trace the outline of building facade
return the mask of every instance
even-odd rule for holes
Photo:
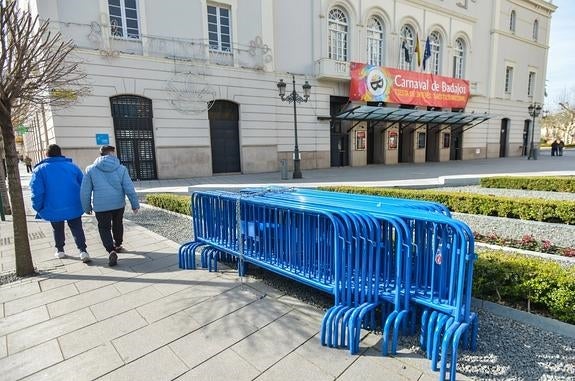
[[[72,59],[81,59],[92,92],[66,109],[45,109],[30,118],[24,140],[25,150],[39,159],[44,147],[55,142],[83,168],[94,160],[99,144],[112,143],[134,179],[166,179],[208,176],[220,173],[251,173],[277,171],[281,159],[292,165],[295,140],[294,113],[297,117],[297,136],[302,169],[336,166],[455,160],[526,155],[530,138],[538,145],[539,130],[531,128],[533,121],[527,110],[530,103],[543,101],[551,16],[556,7],[550,2],[541,0],[231,0],[210,1],[202,0],[39,0],[25,2],[31,11],[50,21],[52,29],[73,40],[76,46]],[[335,119],[339,113],[367,103],[350,98],[351,63],[359,63],[466,80],[470,96],[464,108],[427,107],[417,102],[401,104],[371,102],[372,106],[489,115],[490,119],[476,125],[357,121]],[[281,78],[286,82],[288,95],[292,90],[292,72],[299,95],[306,80],[312,86],[309,99],[295,106],[279,98],[277,83]],[[424,55],[426,69],[417,59]]]

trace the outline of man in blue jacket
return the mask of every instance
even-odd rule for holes
[[[137,195],[131,179],[125,166],[121,165],[119,160],[115,155],[115,148],[111,146],[103,146],[100,150],[101,156],[96,159],[93,164],[87,167],[81,186],[81,201],[84,212],[91,214],[94,210],[98,224],[98,228],[101,240],[109,255],[109,266],[116,266],[118,258],[117,254],[125,249],[122,247],[123,239],[123,217],[125,206],[125,196],[129,199],[133,212],[137,213],[140,207]]]
[[[61,149],[57,144],[50,144],[46,152],[46,158],[35,166],[31,177],[30,186],[32,194],[32,207],[37,213],[37,217],[49,221],[52,226],[56,250],[55,257],[60,258],[67,257],[64,251],[65,241],[64,223],[66,220],[75,240],[76,245],[80,252],[80,257],[83,262],[89,262],[90,258],[86,250],[86,241],[81,218],[83,211],[80,199],[80,188],[83,177],[82,171],[69,158],[62,156]]]

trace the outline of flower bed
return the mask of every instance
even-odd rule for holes
[[[486,235],[480,233],[474,232],[475,240],[478,242],[486,243],[501,246],[510,247],[533,251],[550,254],[558,255],[568,257],[575,257],[575,247],[560,247],[553,244],[548,240],[537,240],[531,235],[527,234],[523,236],[521,240],[518,240],[502,237],[494,233]]]

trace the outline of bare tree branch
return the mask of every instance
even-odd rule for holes
[[[13,222],[16,258],[16,271],[18,275],[26,275],[34,273],[27,228],[26,217],[19,172],[14,130],[14,126],[23,123],[38,107],[48,104],[52,107],[69,105],[88,92],[88,87],[83,83],[86,77],[79,60],[70,60],[70,54],[75,47],[71,40],[64,41],[60,33],[49,32],[49,21],[33,17],[29,11],[18,9],[15,2],[0,0],[0,43],[2,50],[0,57],[0,129],[6,156],[10,199],[12,203]]]
[[[73,40],[63,41],[60,33],[53,33],[49,31],[49,19],[41,22],[38,16],[32,17],[30,13],[17,9],[15,2],[6,6],[2,5],[2,32],[1,41],[4,48],[0,60],[2,71],[0,78],[0,98],[5,100],[23,98],[30,103],[59,105],[59,106],[74,102],[79,97],[85,95],[88,91],[87,86],[82,83],[85,79],[85,73],[79,69],[82,62],[66,60],[74,48]]]

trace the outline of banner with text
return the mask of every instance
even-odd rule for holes
[[[351,77],[349,98],[353,101],[382,102],[436,107],[457,108],[465,108],[469,97],[469,82],[466,80],[434,75],[427,73],[422,73],[351,62],[350,67]]]

